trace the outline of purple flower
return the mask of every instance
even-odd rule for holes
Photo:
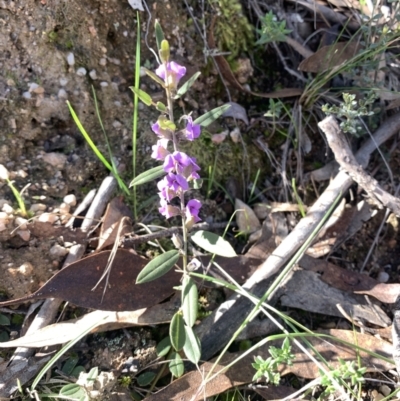
[[[168,139],[161,139],[157,141],[157,144],[152,146],[152,147],[153,153],[152,151],[151,157],[157,160],[164,160],[170,153],[167,149]]]
[[[167,130],[161,128],[158,122],[155,122],[151,127],[153,131],[158,137],[162,139],[166,139],[171,140],[172,138],[171,132]]]
[[[198,215],[199,211],[201,207],[201,202],[195,199],[189,200],[186,206],[186,215],[187,221],[191,221],[195,223],[201,220]]]
[[[180,210],[179,208],[168,204],[168,203],[165,199],[161,199],[160,201],[160,205],[161,207],[159,209],[160,214],[161,214],[167,218],[167,219],[180,214]]]
[[[184,131],[186,137],[189,141],[193,141],[193,140],[198,138],[200,135],[201,128],[200,125],[194,124],[191,116],[187,116],[187,123],[186,127]]]
[[[165,69],[165,64],[161,64],[156,70],[156,74],[162,79],[166,82],[167,86],[171,89],[176,89],[179,81],[186,73],[186,67],[180,65],[172,61],[167,63]],[[167,83],[166,76],[168,74],[168,81]],[[165,73],[167,69],[167,74]]]
[[[190,189],[186,178],[178,174],[168,173],[162,180],[158,182],[157,186],[160,192],[160,197],[165,199],[169,201],[180,194],[181,192]]]
[[[194,179],[199,178],[199,175],[195,172],[200,170],[200,167],[196,163],[196,159],[190,157],[186,154],[182,152],[175,151],[172,155],[170,154],[165,157],[164,163],[163,167],[166,172],[170,172],[175,171],[179,174],[181,174],[187,179]]]

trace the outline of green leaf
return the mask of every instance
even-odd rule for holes
[[[184,347],[186,340],[185,330],[183,316],[181,311],[177,311],[174,315],[171,321],[170,326],[170,337],[171,343],[175,350],[179,351]]]
[[[164,39],[165,38],[160,24],[157,19],[155,22],[155,33],[157,45],[158,50],[162,49],[161,48],[161,43]]]
[[[236,253],[230,244],[230,243],[218,235],[207,231],[200,230],[195,233],[191,236],[192,241],[199,246],[205,250],[209,252],[220,256],[227,257],[234,257],[238,255]]]
[[[212,110],[197,118],[194,122],[194,124],[197,124],[206,127],[209,125],[219,117],[227,110],[232,106],[230,104],[226,104]]]
[[[76,366],[78,362],[78,358],[77,356],[73,356],[73,357],[68,358],[66,362],[64,364],[62,370],[62,372],[66,374],[67,375],[71,375],[71,373]]]
[[[171,360],[169,363],[169,368],[172,374],[176,377],[180,377],[184,372],[184,365],[182,359],[179,354],[175,352],[171,354]]]
[[[191,327],[185,326],[186,336],[186,341],[183,349],[185,353],[187,358],[193,363],[196,364],[199,362],[201,355],[201,347],[200,342],[197,336]]]
[[[132,180],[129,186],[130,187],[144,184],[145,183],[156,180],[158,178],[166,174],[164,170],[162,165],[155,167],[144,172],[140,174]]]
[[[201,74],[201,72],[197,72],[187,81],[181,86],[174,97],[174,99],[178,99],[186,93],[194,83],[196,80]]]
[[[176,129],[176,125],[166,117],[164,116],[160,116],[157,121],[161,129],[169,130],[171,131],[175,131]]]
[[[60,395],[67,397],[70,399],[74,400],[78,400],[85,399],[86,393],[84,389],[82,387],[75,383],[71,383],[64,386],[60,389]]]
[[[153,72],[150,70],[144,67],[142,67],[142,70],[151,78],[156,82],[162,86],[164,88],[165,88],[165,84],[164,81]]]
[[[179,259],[179,254],[178,250],[171,250],[158,256],[148,263],[138,275],[136,280],[136,284],[139,284],[152,281],[164,275],[176,264]]]
[[[10,324],[10,319],[6,316],[5,315],[0,313],[0,325],[5,326],[9,326]]]
[[[167,355],[171,348],[171,342],[169,337],[166,337],[158,343],[156,347],[156,350],[158,357],[162,357],[166,355]]]
[[[193,279],[186,275],[185,275],[183,279],[182,286],[182,305],[183,317],[185,322],[187,326],[192,327],[197,319],[198,307],[198,294],[197,287]]]
[[[141,387],[148,386],[153,380],[156,376],[156,373],[152,372],[146,372],[136,377],[137,382]]]
[[[161,102],[157,102],[156,105],[156,109],[161,112],[165,112],[163,113],[167,112],[167,108],[166,105]]]
[[[153,103],[151,96],[139,88],[131,87],[130,88],[139,98],[142,102],[148,106],[151,106]]]

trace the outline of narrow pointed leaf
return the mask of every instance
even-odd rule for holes
[[[206,127],[209,125],[219,117],[227,110],[232,106],[230,104],[226,104],[212,110],[197,118],[194,122],[194,124],[197,124]]]
[[[183,349],[187,358],[193,363],[196,364],[199,362],[201,355],[201,347],[200,342],[197,336],[191,327],[185,326],[186,336],[186,341]]]
[[[142,67],[142,70],[151,78],[156,82],[159,84],[164,88],[165,88],[165,84],[164,81],[153,72],[144,67]]]
[[[184,323],[183,316],[181,311],[178,311],[173,317],[170,324],[170,337],[171,343],[174,348],[176,351],[180,351],[184,346],[186,341],[186,337]]]
[[[151,96],[142,90],[134,87],[130,87],[130,88],[139,98],[142,102],[148,106],[151,106],[153,103]]]
[[[178,99],[186,93],[194,83],[196,80],[201,74],[201,72],[197,72],[187,81],[180,87],[175,96],[174,99]]]
[[[156,347],[157,356],[160,357],[167,355],[171,348],[171,342],[169,337],[166,337],[158,343]]]
[[[185,276],[182,283],[182,289],[183,287],[182,296],[182,308],[184,320],[187,326],[192,327],[197,319],[198,307],[198,294],[197,287],[193,279],[192,280],[189,276]]]
[[[171,360],[169,363],[169,368],[172,374],[176,377],[181,377],[184,372],[184,365],[182,359],[179,354],[179,353],[174,352],[171,356]]]
[[[158,256],[146,265],[137,277],[136,284],[140,284],[152,281],[162,276],[168,272],[175,265],[179,259],[179,252],[176,250],[172,250]]]
[[[148,182],[153,181],[166,174],[164,170],[162,165],[155,167],[144,172],[140,174],[132,180],[129,186],[131,187],[134,186],[141,185]]]
[[[157,45],[158,50],[162,49],[161,48],[161,43],[163,39],[164,41],[164,34],[161,26],[157,19],[155,23],[155,33]]]
[[[220,256],[227,257],[234,257],[238,255],[236,253],[230,244],[230,243],[218,235],[207,231],[200,230],[195,233],[191,236],[192,241],[199,246],[205,250],[209,252]]]

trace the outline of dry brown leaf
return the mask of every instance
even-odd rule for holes
[[[129,223],[133,218],[131,211],[123,202],[122,197],[115,197],[109,203],[103,218],[103,223],[101,227],[97,249],[97,251],[101,250],[108,246],[112,245],[124,235],[132,231],[132,227]]]
[[[334,68],[344,63],[355,56],[361,48],[361,45],[354,40],[350,42],[339,42],[329,46],[324,46],[311,56],[301,62],[298,68],[301,71],[316,73],[322,73]]]
[[[179,308],[179,300],[175,299],[161,305],[156,305],[150,308],[145,308],[131,312],[123,312],[95,311],[87,314],[77,319],[73,319],[65,322],[57,323],[47,326],[29,335],[10,341],[4,342],[0,342],[0,348],[26,347],[33,348],[37,348],[66,343],[74,339],[81,333],[93,326],[91,333],[108,331],[136,325],[152,325],[166,323],[170,321],[173,315]]]
[[[321,314],[342,317],[343,315],[337,307],[338,304],[351,318],[369,322],[384,328],[392,323],[384,311],[377,305],[369,304],[364,297],[347,293],[336,288],[330,286],[322,281],[317,273],[304,270],[296,270],[293,275],[285,284],[282,289],[283,294],[280,299],[283,305]]]
[[[254,212],[249,206],[239,199],[237,197],[235,200],[236,220],[239,230],[243,233],[250,234],[260,229],[261,229],[261,224]]]

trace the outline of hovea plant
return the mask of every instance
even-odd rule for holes
[[[200,342],[193,330],[197,317],[198,295],[195,281],[191,278],[188,266],[188,243],[189,239],[209,252],[229,257],[237,255],[230,244],[217,235],[206,231],[197,231],[194,235],[189,235],[194,225],[201,220],[199,214],[202,205],[198,199],[188,199],[188,192],[193,188],[201,188],[200,169],[195,158],[179,150],[179,141],[195,141],[201,134],[201,126],[207,126],[224,112],[229,106],[222,106],[207,113],[195,120],[190,114],[181,116],[177,121],[174,117],[174,102],[188,90],[201,73],[197,73],[179,88],[179,83],[186,73],[186,68],[170,59],[169,43],[165,39],[160,25],[156,22],[155,29],[160,63],[155,73],[146,69],[147,74],[165,89],[167,104],[153,102],[150,95],[139,89],[131,88],[143,103],[160,111],[160,115],[151,128],[156,137],[156,143],[152,148],[151,157],[163,164],[139,175],[131,183],[132,187],[158,178],[159,212],[167,219],[179,215],[182,220],[182,236],[173,237],[173,243],[178,249],[170,250],[150,261],[137,277],[137,285],[157,279],[174,267],[180,258],[182,259],[181,308],[173,317],[170,326],[170,336],[162,355],[169,353],[169,366],[174,377],[183,374],[183,362],[180,355],[181,349],[190,361],[197,365],[201,355]]]

